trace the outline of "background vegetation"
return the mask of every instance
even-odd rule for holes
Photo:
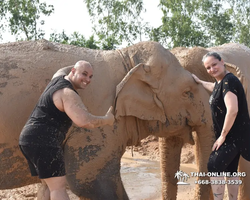
[[[75,32],[70,35],[66,35],[64,31],[61,33],[51,33],[50,40],[56,42],[80,46],[95,49],[115,49],[122,44],[131,45],[138,41],[142,41],[144,37],[148,40],[158,41],[167,48],[172,48],[182,46],[186,47],[199,46],[206,47],[224,44],[224,43],[235,42],[244,44],[250,48],[249,32],[250,30],[250,0],[159,0],[159,12],[163,12],[162,23],[158,28],[153,28],[141,17],[146,11],[144,7],[143,0],[83,0],[88,10],[93,25],[94,35],[87,39],[81,33]],[[42,27],[46,22],[42,20],[42,16],[50,16],[54,11],[53,5],[49,5],[39,0],[0,0],[0,20],[8,23],[0,23],[0,38],[2,31],[10,31],[13,36],[14,34],[17,40],[35,40],[43,38],[45,31],[37,26]]]

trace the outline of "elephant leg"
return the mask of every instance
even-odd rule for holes
[[[75,194],[80,197],[81,200],[111,200],[109,199],[116,200],[127,200],[129,199],[126,192],[119,174],[113,174],[112,177],[106,177],[107,174],[102,173],[101,175],[99,174],[96,180],[95,180],[91,182],[79,182],[76,180],[70,181],[70,188],[74,194]]]
[[[197,171],[200,172],[207,173],[207,165],[209,157],[212,151],[213,138],[208,136],[208,134],[205,134],[207,129],[206,127],[197,127],[196,130],[196,134],[194,134],[195,145],[196,149],[196,155]],[[209,184],[196,184],[196,186],[195,199],[200,200],[207,200],[211,199],[211,193],[212,195],[211,189],[211,185]],[[199,175],[198,179],[201,181],[209,181],[209,177],[200,177]]]
[[[37,200],[50,200],[50,192],[48,187],[46,183],[42,180],[42,183],[38,190],[37,196]]]
[[[239,172],[243,173],[243,172],[247,175],[239,178],[242,180],[242,185],[239,186],[239,193],[238,198],[241,200],[250,200],[250,192],[249,188],[250,182],[250,162],[249,162],[241,157],[240,159],[239,166]]]
[[[101,180],[99,186],[98,184],[97,189],[99,189],[100,193],[98,196],[99,197],[95,200],[108,200],[112,199],[117,200],[127,200],[129,199],[126,192],[121,179],[120,174],[120,173],[116,175],[115,179],[111,180],[109,179],[105,180]]]
[[[161,163],[161,167],[162,187],[162,199],[165,200],[172,200],[176,199],[177,195],[177,180],[174,176],[178,169],[179,171],[180,163],[180,159],[181,151],[183,144],[183,139],[176,137],[171,137],[169,138],[159,138],[159,147]]]
[[[71,146],[72,147],[65,145],[65,154],[67,177],[67,181],[72,192],[82,199],[87,198],[93,200],[128,200],[128,197],[122,182],[120,171],[120,165],[122,153],[121,149],[116,149],[108,154],[106,155],[112,155],[108,158],[102,157],[98,160],[99,159],[92,159],[97,157],[95,157],[96,152],[93,153],[92,146],[85,146],[86,151],[80,151]],[[87,157],[91,159],[81,159]],[[73,153],[77,151],[77,154]],[[71,148],[70,150],[67,148]]]

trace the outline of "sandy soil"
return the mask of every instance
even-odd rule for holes
[[[143,141],[141,146],[133,148],[133,157],[132,154],[131,148],[127,148],[127,150],[123,156],[121,163],[121,173],[123,182],[130,199],[131,200],[161,200],[161,185],[160,168],[158,146],[157,138],[151,136]],[[0,190],[0,200],[37,200],[36,195],[39,184],[33,184],[25,187],[9,190]],[[182,161],[181,170],[187,173],[196,171],[194,162],[193,147],[187,144],[182,151]],[[187,182],[191,184],[187,185],[178,185],[178,200],[189,200],[193,199],[195,186],[194,182],[195,178],[190,178]],[[77,200],[80,199],[68,190],[69,195],[71,200]]]

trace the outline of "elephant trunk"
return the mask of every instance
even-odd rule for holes
[[[183,139],[176,137],[165,138],[161,137],[163,138],[159,138],[159,145],[161,169],[162,185],[162,199],[165,200],[169,200],[176,199],[177,193],[177,180],[175,177],[176,170],[179,169],[180,163],[180,159],[181,151],[183,144]]]
[[[209,127],[206,125],[203,126],[195,127],[196,133],[194,136],[196,151],[196,156],[197,170],[198,172],[207,173],[207,165],[212,149],[214,134],[211,127]],[[211,185],[209,184],[197,184],[196,186],[195,199],[209,200],[209,198],[211,190]],[[209,177],[205,176],[198,176],[198,181],[209,181]]]

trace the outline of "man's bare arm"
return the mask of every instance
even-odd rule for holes
[[[74,66],[73,64],[72,66],[70,66],[64,67],[60,69],[53,75],[52,79],[53,79],[58,76],[63,75],[68,75],[71,70]]]
[[[112,113],[113,108],[111,107],[110,107],[105,116],[95,116],[91,114],[88,111],[87,115],[88,115],[86,122],[86,125],[82,126],[85,128],[94,128],[99,127],[105,125],[113,125],[114,121],[114,117]]]
[[[66,113],[77,126],[82,127],[89,128],[93,128],[105,125],[112,125],[114,121],[114,117],[112,113],[112,108],[111,106],[105,116],[96,116],[88,112],[87,108],[86,108],[81,99],[75,92],[67,88],[66,87],[63,91],[62,98],[64,110]]]

